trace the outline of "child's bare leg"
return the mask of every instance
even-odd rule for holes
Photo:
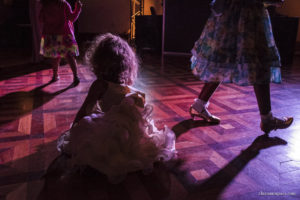
[[[61,59],[59,58],[53,58],[51,62],[53,73],[52,81],[57,81],[59,78],[58,73],[58,69],[60,62]]]
[[[74,82],[79,83],[80,81],[78,77],[77,68],[77,63],[75,57],[69,55],[67,56],[66,57],[66,58],[70,66],[73,73],[74,81]]]

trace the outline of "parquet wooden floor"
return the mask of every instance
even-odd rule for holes
[[[203,86],[201,82],[194,78],[189,69],[188,58],[167,58],[163,72],[160,67],[160,60],[154,56],[143,56],[143,61],[138,81],[135,86],[146,92],[148,102],[154,105],[154,116],[157,126],[161,127],[165,124],[172,128],[177,136],[177,146],[179,157],[184,160],[180,165],[170,168],[158,164],[151,174],[145,175],[140,172],[130,174],[125,181],[118,185],[109,184],[104,176],[91,170],[86,172],[70,172],[61,177],[54,174],[45,176],[46,169],[58,154],[56,147],[56,139],[63,132],[68,129],[87,93],[88,89],[94,78],[88,67],[80,64],[79,70],[81,82],[77,87],[71,87],[72,73],[67,65],[60,67],[59,71],[61,79],[56,83],[48,84],[52,72],[48,69],[30,71],[24,74],[8,69],[1,71],[0,92],[0,200],[67,199],[94,199],[158,200],[163,199],[176,200],[197,199],[300,199],[300,57],[296,57],[293,66],[289,68],[283,68],[283,84],[271,84],[273,113],[277,116],[294,116],[294,123],[289,129],[273,131],[269,138],[265,138],[259,127],[260,120],[255,98],[252,87],[241,87],[231,84],[224,84],[220,86],[211,100],[210,111],[222,119],[221,124],[217,125],[210,125],[200,120],[192,121],[189,116],[188,111],[189,107]]]

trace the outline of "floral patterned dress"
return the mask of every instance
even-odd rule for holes
[[[77,19],[81,11],[81,7],[77,7],[76,4],[73,12],[70,5],[67,1],[63,1],[58,4],[52,3],[46,4],[48,5],[43,5],[40,14],[39,18],[43,26],[41,42],[40,49],[40,54],[45,57],[56,58],[62,58],[68,56],[78,56],[79,54],[78,44],[77,44],[74,33],[74,28],[73,24]]]
[[[192,48],[191,68],[194,74],[201,80],[205,82],[218,82],[233,83],[241,85],[265,84],[271,81],[277,83],[281,83],[280,60],[280,56],[274,40],[270,18],[268,12],[261,1],[249,0],[224,0],[221,8],[218,12],[213,9],[215,1],[212,2],[212,12],[199,39],[195,43],[193,50]]]

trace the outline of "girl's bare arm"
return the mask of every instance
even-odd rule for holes
[[[76,115],[75,120],[74,118],[73,124],[77,123],[81,119],[88,114],[87,111],[87,106],[90,105],[95,105],[97,101],[98,100],[102,97],[105,92],[107,88],[107,84],[105,81],[97,80],[93,82],[90,88],[87,96],[84,102]]]

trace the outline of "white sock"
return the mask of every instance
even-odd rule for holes
[[[196,110],[196,111],[200,113],[205,109],[208,107],[209,103],[209,102],[204,101],[200,99],[196,98],[195,100],[194,98],[194,103],[192,104],[192,108]]]
[[[273,116],[271,111],[266,115],[261,115],[261,121],[264,123],[269,121],[273,119]]]
[[[209,101],[204,101],[200,99],[196,98],[195,100],[194,98],[194,106],[198,108],[205,108],[203,107],[207,108],[209,104]]]

